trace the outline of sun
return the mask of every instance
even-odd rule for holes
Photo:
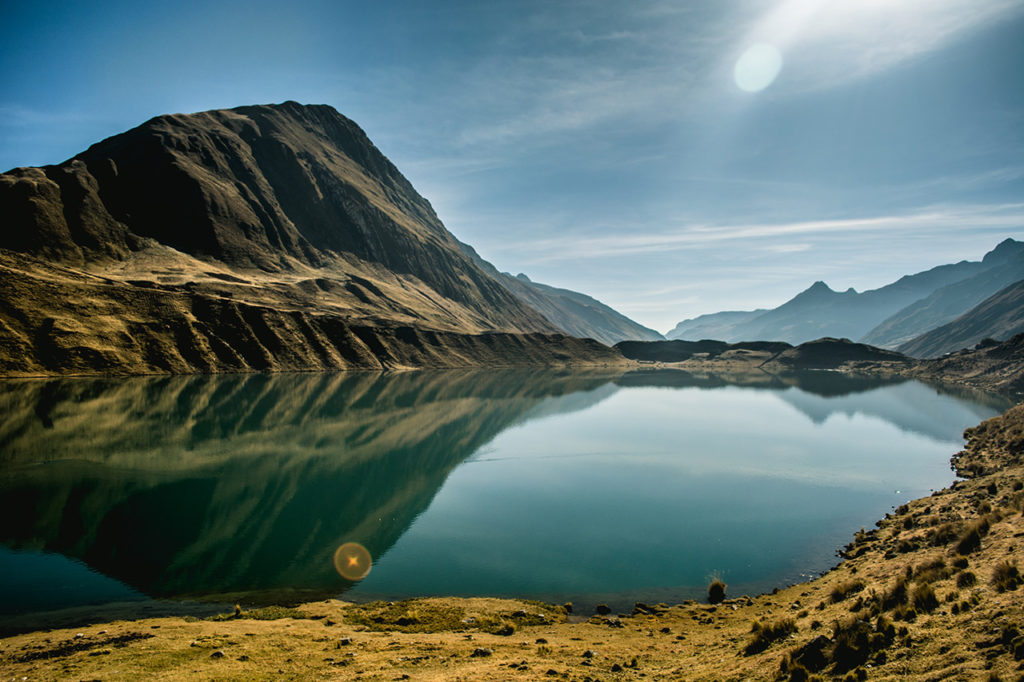
[[[734,68],[734,80],[739,88],[747,92],[758,92],[765,89],[775,81],[781,71],[783,63],[782,55],[777,48],[770,44],[764,43],[757,43],[746,49],[737,61]]]

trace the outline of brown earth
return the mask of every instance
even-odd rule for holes
[[[300,371],[426,367],[625,364],[619,353],[596,342],[553,333],[488,330],[482,316],[453,302],[438,303],[426,287],[381,268],[366,277],[308,270],[273,273],[224,268],[155,246],[122,261],[89,270],[49,263],[22,254],[0,252],[0,375],[129,374],[260,371]]]
[[[659,680],[823,679],[934,680],[1019,679],[1024,662],[1024,606],[1020,599],[1024,496],[1024,405],[967,431],[968,447],[953,460],[962,482],[905,505],[853,539],[840,566],[821,578],[761,596],[729,598],[716,605],[689,602],[673,606],[637,604],[631,614],[574,614],[561,607],[510,599],[429,599],[356,605],[333,600],[225,614],[216,618],[174,617],[121,620],[79,628],[32,632],[0,639],[0,663],[12,679],[266,679],[465,680],[551,679],[584,680]]]

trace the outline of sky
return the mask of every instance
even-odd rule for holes
[[[643,324],[664,332],[681,320],[716,311],[778,306],[819,279],[838,290],[873,288],[942,263],[979,259],[1005,237],[1024,239],[1024,0],[487,0],[322,0],[166,3],[3,0],[0,4],[0,168],[59,163],[98,141],[158,115],[290,100],[331,105],[358,123],[433,206],[450,231],[504,271],[590,294]]]

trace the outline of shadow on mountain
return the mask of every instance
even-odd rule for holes
[[[0,426],[0,542],[12,549],[54,552],[73,558],[152,597],[197,597],[242,600],[246,603],[294,601],[340,594],[351,584],[334,572],[334,550],[348,540],[363,544],[376,559],[386,552],[429,504],[452,470],[497,434],[552,399],[597,390],[613,377],[576,373],[451,371],[386,374],[244,375],[5,382],[0,398],[5,420]],[[569,400],[558,404],[566,412],[588,403]]]

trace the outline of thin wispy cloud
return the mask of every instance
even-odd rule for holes
[[[536,262],[595,258],[615,258],[626,254],[635,255],[667,252],[724,245],[728,242],[782,239],[840,234],[864,236],[868,233],[889,233],[928,232],[937,235],[949,231],[991,231],[1024,229],[1024,203],[973,206],[937,207],[910,214],[823,220],[812,220],[773,224],[743,224],[721,225],[695,224],[683,225],[674,230],[654,233],[640,230],[591,238],[578,235],[534,241],[528,244],[510,245],[505,247],[530,256]],[[811,248],[806,244],[768,244],[761,247],[781,252],[801,252]]]

